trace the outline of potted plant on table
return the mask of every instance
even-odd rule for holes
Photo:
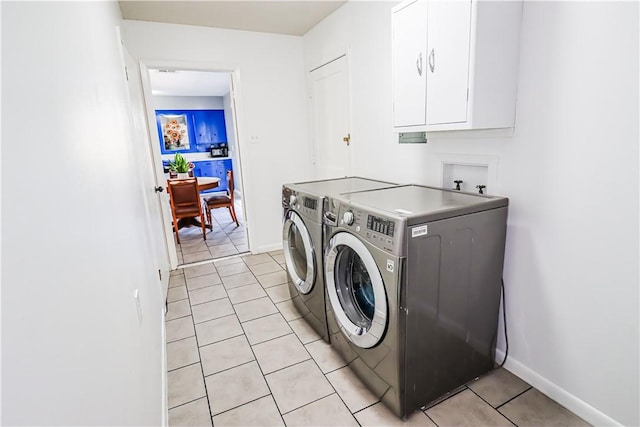
[[[169,170],[177,174],[177,179],[184,179],[189,178],[191,169],[193,164],[188,162],[180,153],[176,153],[173,161],[170,161],[170,165]]]

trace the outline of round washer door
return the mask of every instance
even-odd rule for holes
[[[374,259],[360,239],[347,232],[339,232],[331,238],[325,260],[325,277],[328,297],[336,319],[342,331],[351,342],[362,348],[371,348],[382,340],[387,325],[388,311],[386,295],[384,283]]]
[[[283,249],[286,266],[289,274],[294,284],[300,293],[304,294],[308,294],[313,287],[315,276],[315,258],[311,238],[307,228],[298,214],[294,211],[289,211],[286,216],[283,228]]]

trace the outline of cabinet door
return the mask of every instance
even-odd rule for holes
[[[425,102],[427,67],[426,61],[427,35],[427,2],[419,0],[393,11],[392,16],[393,92],[394,126],[417,126],[425,124]]]
[[[427,38],[428,42],[427,63],[427,124],[457,123],[467,121],[467,111],[469,79],[470,38],[471,24],[471,0],[441,1],[429,1],[428,13]]]
[[[194,130],[196,143],[202,145],[213,144],[223,142],[227,142],[226,130],[223,110],[196,110],[192,112],[194,124]]]
[[[215,166],[214,165],[215,170],[215,176],[220,179],[219,186],[214,190],[218,192],[221,191],[227,191],[226,173],[224,160],[214,160]]]
[[[196,161],[192,162],[194,165],[193,172],[194,176],[199,177],[215,177],[214,162],[205,160],[203,161]]]

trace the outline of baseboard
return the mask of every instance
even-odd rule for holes
[[[167,360],[166,337],[166,324],[164,321],[165,310],[163,307],[162,311],[161,316],[162,353],[162,360],[161,364],[162,370],[161,374],[162,403],[162,427],[169,427],[168,412],[168,387],[167,380],[168,382],[167,371]]]
[[[508,370],[572,412],[594,426],[622,426],[622,424],[598,410],[549,380],[513,358],[509,357],[504,366]],[[496,362],[501,363],[504,358],[504,352],[496,348]]]
[[[251,248],[251,253],[256,254],[273,251],[282,249],[282,243],[277,243],[275,244],[265,245],[255,248]]]

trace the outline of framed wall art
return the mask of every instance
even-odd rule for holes
[[[190,136],[191,132],[190,128],[191,124],[188,118],[187,114],[157,114],[162,148],[162,153],[181,151],[191,151],[191,147]]]

